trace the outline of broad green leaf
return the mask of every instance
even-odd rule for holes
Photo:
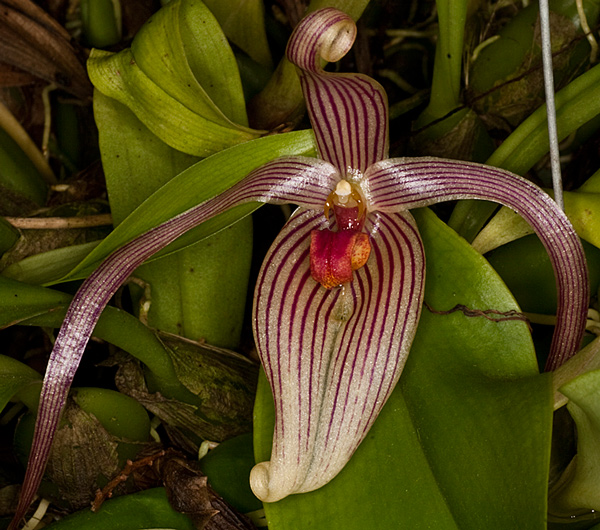
[[[262,132],[248,128],[242,85],[233,52],[215,18],[202,2],[189,0],[174,0],[161,9],[142,27],[129,49],[116,53],[93,50],[88,61],[88,71],[93,84],[100,92],[124,104],[155,134],[168,145],[185,153],[204,157],[231,146],[260,136]]]
[[[148,314],[148,323],[151,327],[180,335],[193,340],[203,341],[225,348],[235,348],[239,346],[247,297],[247,291],[251,261],[253,232],[251,218],[247,217],[199,242],[170,255],[143,265],[136,270],[134,275],[150,285],[150,310]]]
[[[179,174],[146,200],[70,273],[62,281],[84,278],[91,273],[105,257],[130,240],[166,220],[226,190],[253,170],[269,161],[281,156],[290,155],[314,156],[316,148],[312,131],[306,130],[269,136],[228,149],[201,161]],[[203,224],[178,240],[159,255],[163,255],[188,245],[227,227],[257,208],[259,204],[251,204],[235,208]]]
[[[425,301],[431,309],[424,308],[417,335],[400,383],[373,427],[345,469],[329,485],[311,493],[291,496],[277,503],[265,505],[270,530],[303,528],[324,529],[379,529],[402,528],[470,529],[545,528],[546,495],[551,421],[550,377],[539,375],[529,332],[524,323],[515,321],[493,322],[482,316],[468,317],[460,311],[439,315],[461,303],[473,310],[518,311],[511,295],[485,260],[427,210],[415,211],[424,242],[428,261]],[[255,410],[255,455],[259,462],[267,459],[270,451],[273,414],[271,395],[265,380],[261,378]]]
[[[150,285],[148,324],[154,328],[224,347],[238,347],[246,301],[246,296],[252,250],[252,220],[247,218],[199,243],[137,269],[135,276]],[[171,148],[153,134],[122,104],[95,92],[95,116],[100,135],[100,146],[110,201],[115,223],[119,223],[150,195],[183,170],[192,165],[197,159]]]
[[[99,144],[104,172],[106,176],[108,196],[114,225],[117,226],[142,202],[175,175],[199,160],[198,158],[173,149],[149,131],[147,127],[124,105],[98,91],[94,92],[94,116],[99,132]]]
[[[218,20],[223,31],[230,40],[256,62],[266,67],[271,67],[272,63],[264,22],[264,4],[262,0],[205,0],[206,4]]]
[[[199,115],[213,121],[227,125],[236,124],[246,126],[247,122],[243,92],[235,58],[222,30],[209,9],[201,1],[174,0],[158,11],[138,32],[132,43],[131,51],[138,66],[153,82],[175,99]]]
[[[106,501],[96,514],[88,508],[84,509],[46,527],[53,530],[80,530],[84,528],[88,530],[127,530],[149,528],[159,529],[192,530],[197,529],[189,517],[174,510],[170,505],[164,488],[155,488],[132,494],[119,497]]]
[[[134,39],[130,52],[138,69],[176,102],[194,114],[191,120],[195,127],[199,117],[207,120],[206,127],[220,126],[241,131],[247,123],[243,91],[234,55],[215,18],[201,1],[175,0],[157,12],[143,27]],[[238,345],[244,313],[252,247],[252,226],[248,218],[204,242],[138,269],[135,275],[151,287],[151,302],[148,320],[149,326],[197,340],[202,339],[221,346],[234,347]],[[180,138],[184,143],[190,140],[180,128],[172,134],[163,134],[164,117],[157,123],[147,120],[132,107],[134,114],[115,101],[96,92],[95,115],[100,134],[100,145],[111,205],[117,224],[154,191],[196,160],[183,153],[207,154],[260,135],[256,130],[246,137],[237,137],[202,153],[178,144],[177,134],[184,133]],[[124,76],[119,66],[119,80]],[[200,136],[207,137],[208,128]]]
[[[600,436],[600,370],[595,370],[582,375],[560,387],[559,391],[569,399],[567,407],[576,424],[577,430],[577,454],[554,487],[550,497],[550,513],[554,517],[568,520],[571,516],[591,515],[591,511],[600,511],[600,448],[597,443]]]
[[[155,134],[173,148],[192,155],[205,157],[231,146],[260,136],[260,132],[232,124],[215,121],[191,110],[182,103],[171,96],[157,85],[139,68],[129,48],[116,54],[93,50],[88,61],[88,71],[93,85],[104,94],[124,104]]]

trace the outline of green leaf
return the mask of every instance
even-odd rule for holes
[[[205,2],[217,19],[226,36],[237,46],[256,62],[268,68],[272,66],[272,62],[264,22],[264,4],[262,0],[205,0]]]
[[[138,268],[134,275],[150,286],[148,324],[152,327],[194,339],[203,339],[211,343],[226,347],[234,347],[238,345],[245,305],[252,246],[252,221],[248,218],[198,244],[182,250],[177,253]],[[100,135],[100,146],[114,223],[118,224],[149,196],[176,175],[196,162],[196,158],[169,147],[145,127],[131,111],[116,101],[96,92],[94,102],[95,116]]]
[[[94,335],[118,346],[143,362],[154,373],[164,392],[176,393],[182,388],[176,377],[174,369],[165,348],[153,331],[144,325],[137,319],[124,311],[108,306],[102,314],[94,331]],[[0,329],[16,324],[34,325],[57,328],[61,325],[72,297],[65,293],[42,287],[23,283],[0,276]]]
[[[140,278],[150,286],[148,326],[196,340],[227,348],[239,347],[245,309],[252,252],[253,231],[251,218],[245,218],[233,225],[195,244],[170,255],[143,265],[135,271],[136,278]]]
[[[133,56],[141,71],[169,95],[197,114],[210,120],[230,126],[234,123],[243,126],[248,125],[242,87],[234,55],[217,21],[208,8],[200,1],[176,0],[169,3],[156,13],[139,31],[133,41],[131,49]]]
[[[261,138],[226,150],[199,162],[176,176],[145,201],[126,219],[70,273],[62,281],[84,278],[94,270],[104,258],[127,242],[164,221],[224,191],[239,181],[254,169],[280,156],[289,155],[314,156],[316,149],[311,129]],[[156,256],[161,256],[188,245],[227,227],[259,207],[259,204],[249,204],[232,209],[192,230]]]
[[[243,91],[235,57],[215,18],[202,2],[194,0],[175,0],[164,7],[148,20],[135,37],[131,48],[115,53],[93,50],[88,61],[88,70],[91,81],[100,92],[124,104],[155,134],[169,146],[188,154],[205,157],[231,146],[259,137],[263,132],[248,128]]]
[[[138,67],[130,48],[116,54],[93,50],[88,61],[88,72],[93,85],[104,94],[124,104],[155,134],[166,143],[177,150],[196,156],[205,157],[231,146],[258,137],[260,133],[243,127],[212,120],[211,117],[196,113],[171,96],[157,85]]]
[[[20,391],[33,383],[38,384],[42,378],[40,374],[28,366],[10,357],[4,355],[0,355],[0,412],[4,409],[11,398]]]
[[[277,503],[264,505],[270,530],[303,528],[324,529],[378,529],[401,528],[471,529],[544,528],[551,420],[550,377],[539,375],[529,332],[524,322],[493,322],[481,316],[469,317],[460,311],[439,315],[460,303],[474,310],[492,309],[504,312],[518,309],[511,295],[485,260],[428,210],[415,211],[425,246],[428,264],[425,300],[433,310],[424,308],[417,335],[400,383],[368,435],[344,470],[328,485],[311,493],[291,496]],[[273,414],[270,392],[263,376],[260,381],[255,412],[255,454],[258,462],[267,459],[270,452]]]
[[[550,512],[553,517],[569,520],[573,516],[591,515],[591,512],[600,510],[600,449],[597,442],[600,437],[600,370],[595,370],[581,375],[568,383],[560,387],[559,391],[569,399],[567,407],[577,426],[577,454],[554,487],[550,497]]]
[[[83,259],[101,242],[99,241],[94,241],[77,245],[73,245],[31,255],[21,260],[6,267],[2,272],[3,276],[28,283],[35,284],[43,284],[50,283],[62,277],[66,274]]]
[[[197,340],[204,339],[210,343],[225,347],[238,347],[245,305],[252,248],[252,221],[248,218],[205,240],[177,253],[138,268],[135,275],[150,286],[148,324],[152,327]],[[100,135],[100,147],[114,222],[118,224],[149,196],[176,175],[194,163],[198,159],[169,147],[145,127],[131,111],[116,101],[96,92],[94,102],[96,120]]]
[[[80,530],[84,528],[88,530],[126,530],[150,528],[159,529],[192,530],[196,528],[188,517],[175,511],[170,505],[164,488],[157,488],[119,497],[106,501],[97,513],[92,512],[88,507],[46,527],[53,530]]]
[[[127,107],[95,90],[94,97],[94,117],[99,133],[99,143],[103,168],[106,178],[110,206],[114,226],[118,226],[143,201],[173,177],[199,160],[199,158],[173,149],[151,132]]]

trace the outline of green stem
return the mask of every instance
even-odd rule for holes
[[[438,10],[439,34],[435,57],[430,101],[428,106],[417,121],[417,128],[422,127],[437,119],[442,118],[455,109],[460,103],[463,45],[467,6],[467,2],[463,0],[437,0],[436,4]]]

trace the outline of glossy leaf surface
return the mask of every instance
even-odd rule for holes
[[[152,327],[194,339],[202,338],[212,344],[227,347],[236,347],[239,341],[245,304],[252,249],[252,220],[247,218],[204,241],[181,250],[177,253],[143,266],[134,274],[149,286],[151,303],[147,323]],[[119,103],[96,91],[94,104],[96,121],[100,135],[100,148],[114,223],[118,224],[150,195],[176,175],[196,162],[196,158],[176,150],[164,143],[139,121],[131,111]],[[182,85],[182,79],[178,79],[178,85]]]
[[[291,496],[279,502],[265,505],[270,527],[275,530],[312,527],[318,529],[353,528],[411,528],[468,529],[544,528],[546,487],[551,416],[549,377],[537,375],[536,361],[527,328],[523,322],[493,322],[482,316],[468,317],[459,311],[447,315],[435,314],[425,308],[402,379],[369,434],[350,462],[337,478],[321,489],[307,494]],[[427,276],[425,300],[435,311],[451,310],[458,302],[472,309],[508,311],[517,309],[512,297],[482,258],[428,211],[417,211],[417,216],[427,255]],[[268,387],[262,379],[256,409],[255,453],[259,462],[268,456],[272,420]],[[369,506],[365,493],[377,503]]]
[[[311,130],[301,131],[266,137],[228,149],[201,161],[176,176],[145,201],[126,219],[63,280],[87,277],[109,254],[124,244],[153,227],[222,192],[241,180],[254,169],[276,158],[286,155],[313,155],[315,151],[314,137]],[[242,206],[231,210],[189,232],[172,245],[154,256],[158,257],[188,245],[202,237],[206,237],[232,224],[258,207],[257,204]]]
[[[585,515],[592,517],[591,512],[600,510],[600,485],[598,437],[600,436],[600,370],[595,370],[583,374],[559,388],[559,391],[569,399],[567,407],[576,424],[577,430],[577,454],[564,472],[550,498],[550,513],[555,517],[561,517],[567,520],[573,515]]]
[[[153,16],[150,23],[143,26],[134,39],[131,49],[136,61],[144,72],[167,92],[190,109],[207,118],[227,124],[229,120],[245,127],[247,123],[242,87],[233,53],[218,22],[202,1],[177,0],[171,2]]]
[[[79,530],[83,528],[87,530],[131,530],[132,528],[151,529],[195,530],[196,528],[189,517],[175,511],[170,505],[164,488],[156,488],[108,500],[96,514],[88,508],[75,513],[47,527],[53,530]]]
[[[204,0],[206,4],[217,19],[226,36],[242,50],[250,56],[253,60],[266,67],[270,67],[272,63],[265,27],[264,14],[265,7],[261,0]]]
[[[88,71],[93,84],[103,94],[124,104],[155,134],[168,145],[182,152],[197,156],[208,156],[225,148],[261,136],[261,131],[248,129],[242,85],[233,52],[213,15],[203,3],[189,0],[175,0],[152,16],[137,34],[130,48],[115,53],[93,50],[88,61]]]

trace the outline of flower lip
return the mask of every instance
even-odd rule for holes
[[[343,179],[338,181],[335,190],[330,193],[325,204],[325,216],[328,220],[330,212],[333,209],[335,220],[335,229],[315,230],[311,232],[310,258],[311,276],[324,287],[328,289],[351,282],[353,277],[353,271],[357,270],[365,265],[370,254],[371,248],[368,235],[361,232],[366,219],[365,203],[357,185]]]
[[[330,289],[353,281],[353,272],[364,266],[370,256],[371,248],[369,237],[366,233],[350,229],[335,232],[327,229],[325,230],[312,230],[311,235],[310,256],[311,277],[325,288]]]

